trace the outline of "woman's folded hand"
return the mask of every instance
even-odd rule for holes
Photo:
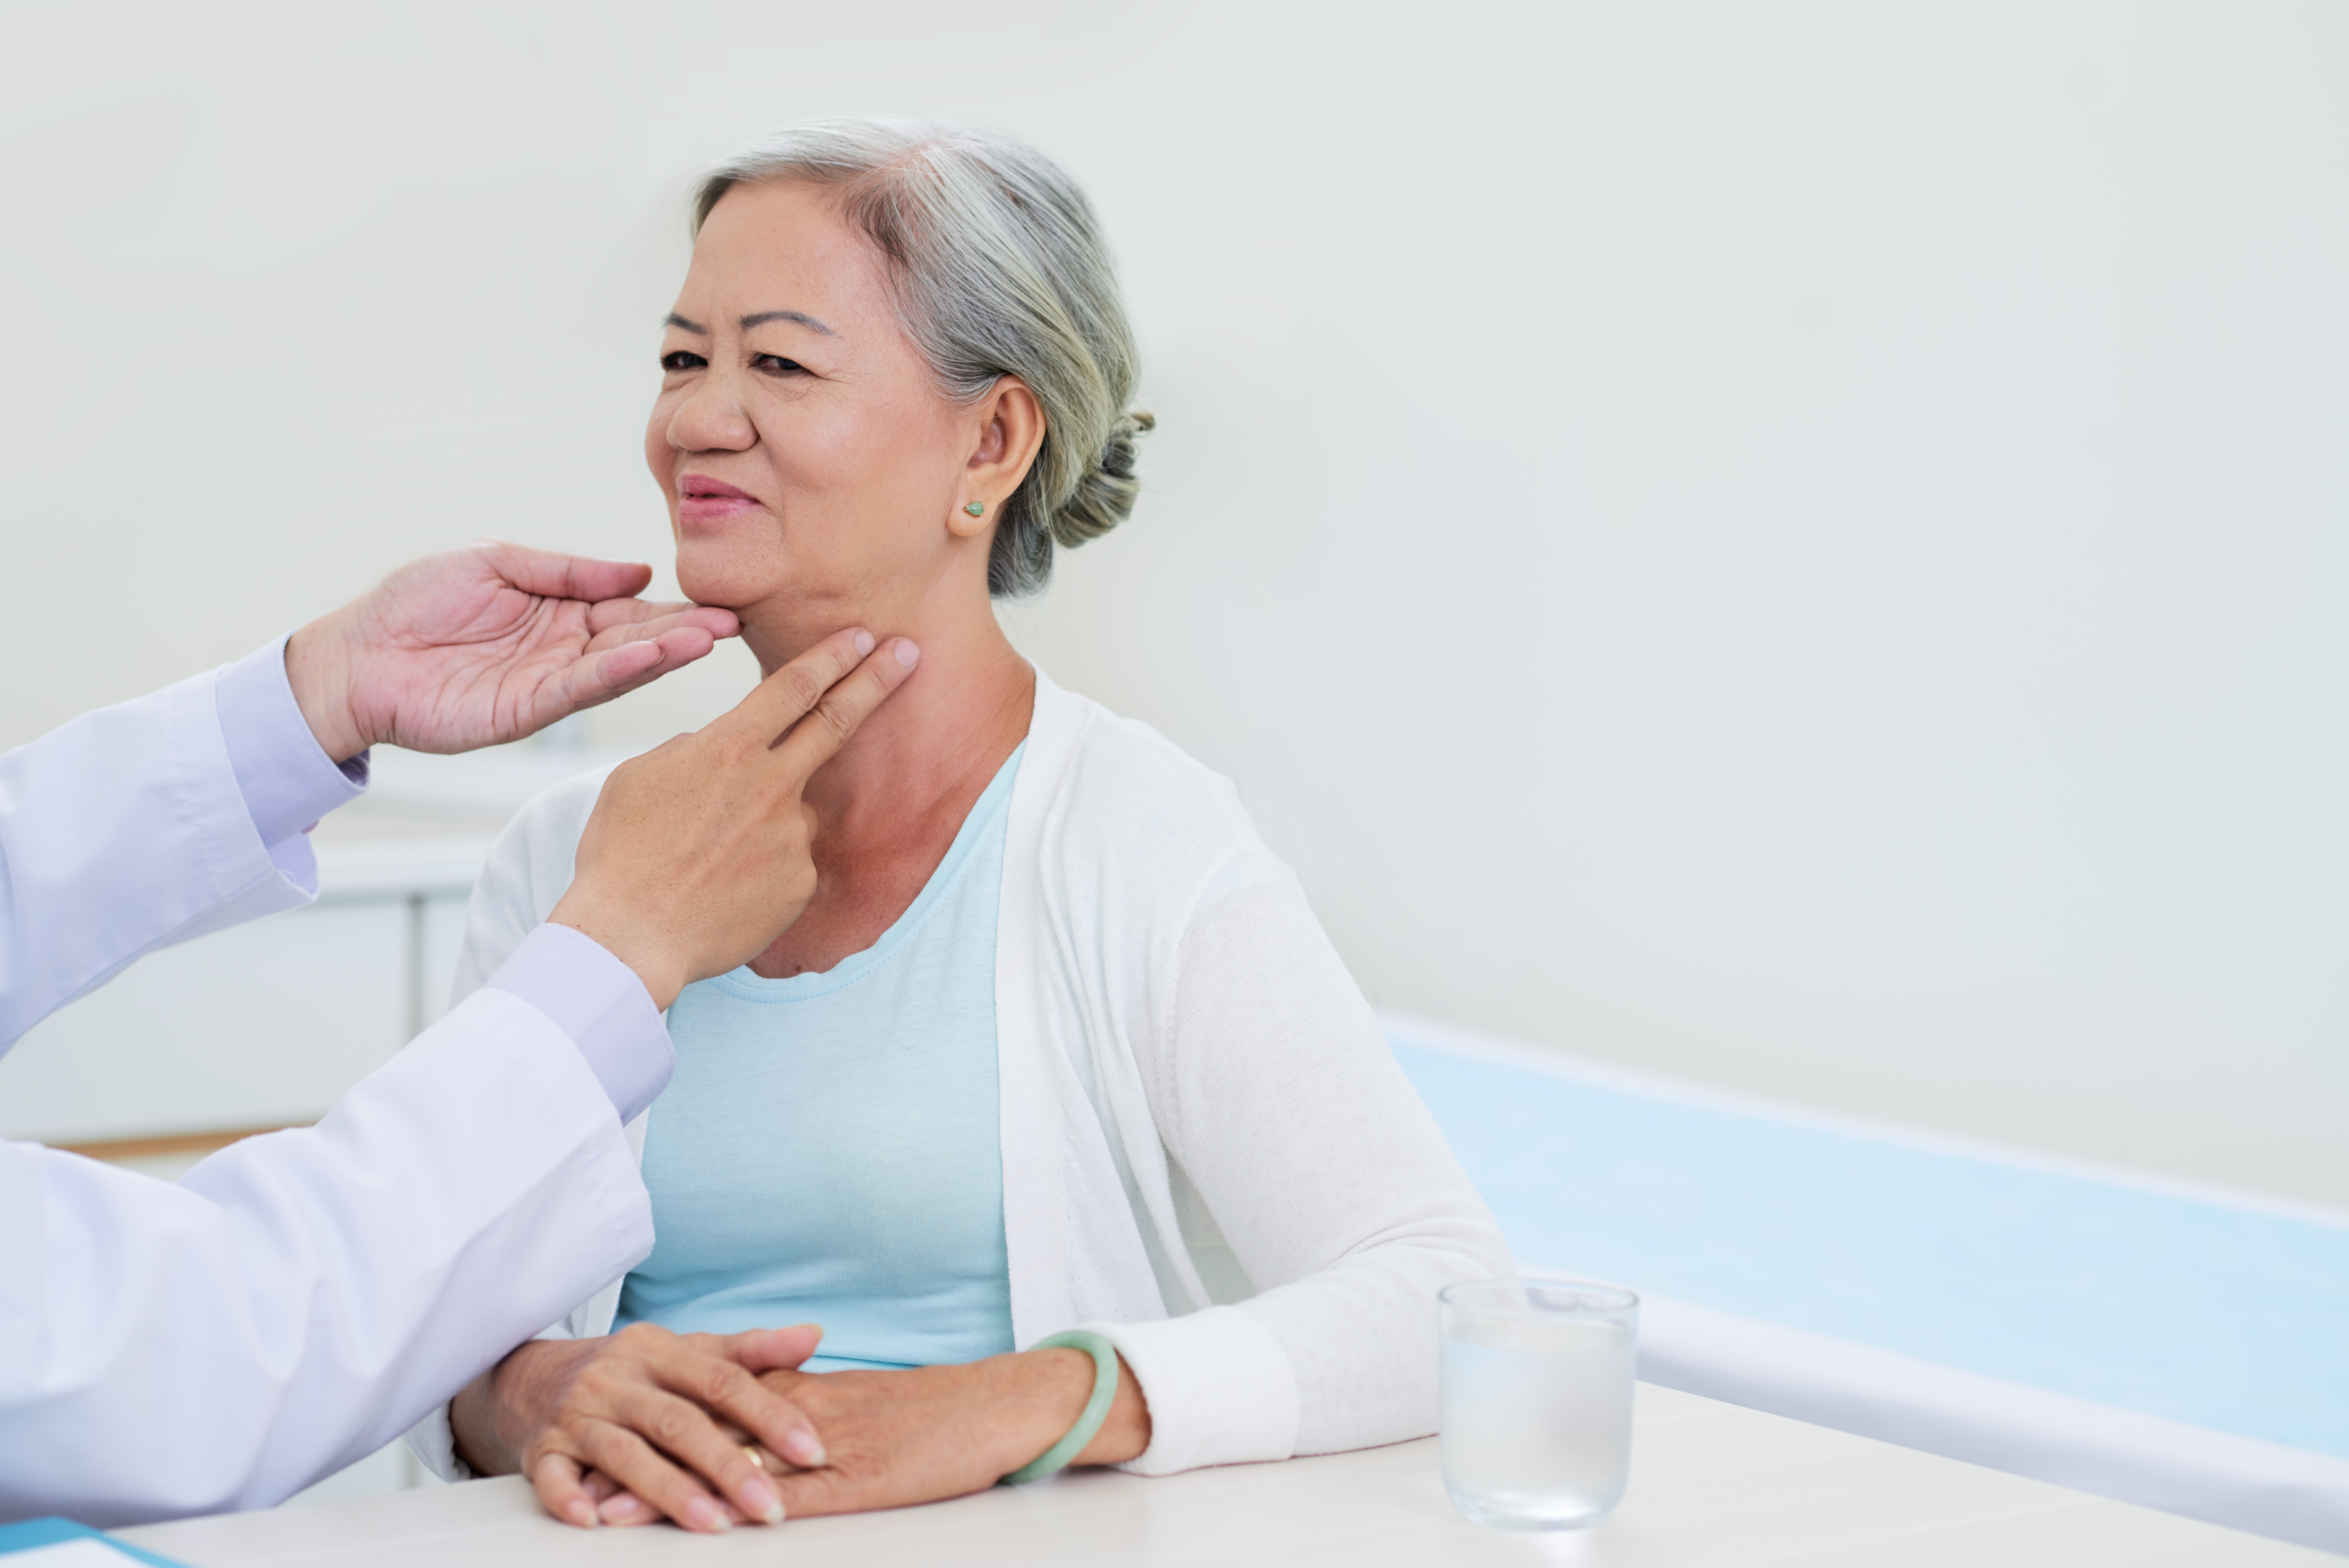
[[[661,1515],[696,1532],[722,1531],[740,1519],[774,1523],[784,1517],[786,1502],[747,1444],[796,1465],[823,1465],[827,1456],[815,1427],[787,1388],[766,1386],[758,1375],[792,1376],[822,1338],[814,1325],[728,1335],[678,1335],[651,1324],[636,1324],[597,1339],[535,1341],[520,1347],[459,1396],[450,1410],[459,1454],[480,1473],[524,1473],[551,1515],[574,1524],[637,1522]],[[605,1501],[624,1488],[626,1501]]]
[[[809,1516],[906,1506],[981,1491],[1045,1452],[1075,1425],[1092,1393],[1096,1371],[1090,1355],[1070,1348],[1000,1355],[963,1365],[903,1370],[844,1371],[812,1375],[781,1370],[763,1374],[760,1382],[809,1414],[824,1435],[825,1459],[816,1469],[786,1462],[791,1455],[761,1453],[790,1516]],[[1121,1361],[1119,1390],[1107,1420],[1073,1463],[1105,1466],[1138,1457],[1149,1444],[1150,1417],[1139,1386]],[[667,1511],[624,1491],[602,1502],[603,1518],[610,1523],[647,1522]],[[597,1494],[613,1490],[590,1479]]]

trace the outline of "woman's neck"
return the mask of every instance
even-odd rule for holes
[[[864,624],[883,643],[900,635],[916,642],[922,656],[915,676],[863,723],[836,756],[812,777],[805,796],[824,819],[844,812],[864,817],[875,806],[916,807],[941,793],[954,794],[954,782],[980,766],[989,778],[1026,734],[1032,701],[1034,673],[1005,637],[990,608],[981,603],[976,614],[880,613],[863,619],[845,610],[823,611],[824,625],[777,624],[755,609],[746,614],[743,637],[767,674],[843,625]]]
[[[909,637],[922,650],[916,674],[867,719],[805,787],[804,798],[816,812],[818,893],[798,922],[751,965],[771,978],[825,970],[877,941],[925,887],[981,794],[1029,732],[1036,679],[981,600],[977,615],[874,615],[869,619],[834,608],[822,618],[744,613],[744,639],[769,671],[843,625],[864,624],[878,639]]]

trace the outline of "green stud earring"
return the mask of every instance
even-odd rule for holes
[[[986,508],[983,503],[972,502],[965,504],[962,509],[968,514],[974,517],[982,516]]]

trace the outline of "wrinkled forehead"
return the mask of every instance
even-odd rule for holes
[[[887,265],[875,245],[848,220],[833,190],[804,182],[740,184],[725,192],[702,224],[678,304],[678,313],[696,321],[804,323],[808,319],[823,324],[829,336],[843,338],[877,328],[897,329],[889,293]]]

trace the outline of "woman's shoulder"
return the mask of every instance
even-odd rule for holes
[[[565,778],[525,802],[491,849],[483,869],[482,885],[521,897],[538,908],[533,911],[540,919],[567,888],[572,878],[577,844],[600,794],[604,782],[617,764],[616,761]]]
[[[518,830],[536,837],[565,839],[574,845],[595,805],[605,779],[620,763],[615,760],[563,779],[528,800],[518,812],[510,830]]]
[[[569,887],[574,875],[577,842],[614,763],[565,779],[528,800],[489,849],[470,902],[466,934],[456,968],[451,1003],[477,991],[549,914]]]
[[[1293,875],[1262,841],[1232,781],[1204,764],[1149,724],[1055,686],[1039,672],[1036,716],[1020,782],[1036,774],[1032,800],[1040,826],[1061,853],[1144,877],[1199,898],[1213,884],[1293,880]]]

